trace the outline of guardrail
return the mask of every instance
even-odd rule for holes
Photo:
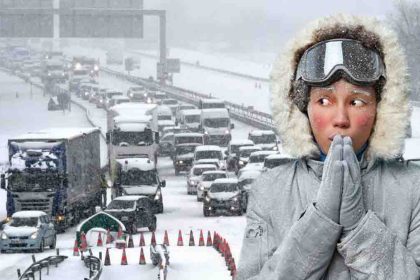
[[[162,85],[154,81],[129,75],[104,67],[101,70],[110,75],[130,82],[148,87],[153,86],[166,93],[172,97],[182,101],[196,105],[198,105],[200,98],[211,98],[211,95],[204,94],[170,85]],[[258,111],[251,108],[230,102],[226,102],[226,105],[230,113],[232,118],[246,123],[261,129],[266,129],[275,130],[275,126],[270,114]]]
[[[92,255],[92,251],[90,249],[89,251],[90,255],[88,256],[83,257],[83,255],[82,254],[82,259],[84,262],[85,266],[89,268],[89,278],[84,278],[84,280],[99,280],[102,273],[103,268],[102,259],[101,261],[102,257],[101,251],[99,254],[99,258]]]
[[[36,274],[37,273],[39,273],[39,280],[41,280],[42,275],[42,271],[45,267],[47,270],[47,275],[49,274],[49,270],[51,265],[54,265],[56,268],[60,262],[61,263],[62,262],[69,257],[65,256],[59,255],[59,251],[57,248],[57,255],[53,256],[50,256],[38,261],[35,260],[35,256],[33,254],[32,257],[33,263],[21,274],[19,268],[17,271],[17,275],[18,273],[19,280],[35,280]]]

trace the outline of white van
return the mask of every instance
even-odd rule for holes
[[[199,131],[199,129],[201,121],[201,110],[195,109],[188,109],[186,110],[181,110],[179,113],[179,121],[181,126],[189,129],[190,131],[195,132]]]
[[[216,109],[206,109],[201,111],[200,124],[200,129],[205,136],[206,144],[213,144],[222,146],[226,146],[230,141],[232,137],[231,134],[231,130],[235,127],[231,123],[229,113],[227,109],[220,108]]]

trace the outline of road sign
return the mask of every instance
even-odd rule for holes
[[[59,28],[60,37],[79,37],[83,38],[87,37],[114,38],[143,38],[143,0],[60,0],[60,9],[53,9],[53,0],[0,0],[0,37],[53,37],[54,33],[53,15],[59,15]]]
[[[178,59],[169,59],[168,57],[167,62],[167,70],[166,68],[167,73],[180,73],[180,60]]]

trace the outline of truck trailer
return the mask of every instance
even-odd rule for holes
[[[101,181],[100,150],[100,132],[98,128],[50,128],[39,132],[29,133],[8,140],[9,162],[9,167],[6,173],[1,175],[1,188],[7,189],[7,216],[11,217],[14,212],[25,210],[38,210],[43,211],[51,216],[58,231],[64,231],[67,227],[77,224],[82,218],[95,213],[95,207],[101,203]]]

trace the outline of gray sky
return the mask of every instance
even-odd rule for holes
[[[325,0],[316,1],[312,0],[289,1],[283,0],[144,0],[144,8],[149,9],[157,8],[167,10],[168,36],[170,45],[190,47],[212,43],[222,50],[231,51],[235,49],[254,50],[265,52],[277,51],[282,43],[291,36],[307,22],[315,18],[340,12],[361,15],[370,15],[384,17],[394,9],[392,0],[355,0],[351,1]]]

